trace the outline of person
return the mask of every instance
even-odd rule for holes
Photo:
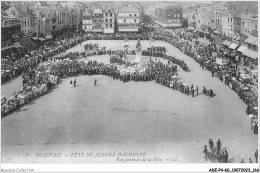
[[[94,88],[96,86],[97,82],[96,78],[94,81]]]
[[[221,147],[221,143],[220,139],[218,139],[217,144],[217,148],[219,151]]]
[[[198,85],[196,88],[197,96],[198,94]]]
[[[245,163],[243,158],[242,160],[241,158],[241,162],[239,163]]]
[[[204,158],[207,162],[208,156],[207,145],[205,145],[204,148],[203,152],[204,154]]]
[[[255,158],[257,164],[258,162],[258,149],[256,149],[255,154]]]
[[[203,90],[203,94],[206,94],[206,87],[204,85]]]
[[[76,77],[73,82],[74,84],[74,88],[76,85]]]
[[[251,158],[249,158],[249,163],[253,163]]]
[[[70,80],[70,87],[72,87],[72,80]]]
[[[194,94],[195,90],[193,88],[192,90],[192,97],[194,97]]]
[[[227,150],[225,150],[224,157],[224,163],[228,163],[228,154]]]
[[[213,149],[214,143],[210,138],[209,140],[209,144],[211,151]]]

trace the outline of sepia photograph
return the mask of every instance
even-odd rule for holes
[[[258,1],[1,1],[1,164],[184,164],[214,164],[225,163],[255,165],[255,168],[247,171],[258,172],[258,54]]]

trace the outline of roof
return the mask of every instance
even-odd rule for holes
[[[113,8],[107,7],[109,8],[105,8],[103,11],[104,13],[108,13],[109,9],[112,13],[115,13],[115,10]]]
[[[131,6],[127,6],[129,7],[124,7],[120,9],[119,9],[118,13],[139,13],[139,10]]]
[[[97,13],[102,13],[102,10],[100,9],[96,9],[92,12],[96,14]]]
[[[14,16],[12,13],[13,10],[16,10],[18,14],[19,17],[30,17],[30,14],[27,13],[23,10],[21,10],[23,9],[17,6],[13,6],[11,7],[5,11],[9,16]],[[16,14],[15,16],[17,16]]]

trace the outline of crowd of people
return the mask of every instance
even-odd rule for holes
[[[27,68],[31,70],[38,66],[39,62],[46,61],[64,52],[68,49],[87,40],[124,40],[126,37],[130,40],[150,40],[151,37],[150,32],[136,33],[127,33],[105,34],[93,33],[89,34],[77,33],[71,33],[68,31],[57,36],[53,39],[42,42],[33,43],[32,46],[24,48],[13,48],[8,50],[2,51],[2,82],[8,81],[10,79],[14,76],[22,73],[22,72],[31,74],[27,70]],[[249,82],[241,77],[239,71],[238,73],[236,62],[231,62],[227,65],[218,65],[216,62],[212,52],[216,52],[217,57],[224,58],[225,55],[221,49],[217,50],[215,46],[209,45],[209,46],[201,44],[197,41],[193,44],[191,37],[184,34],[175,34],[175,35],[168,31],[158,29],[153,32],[153,40],[163,40],[174,46],[184,53],[188,55],[200,64],[202,68],[211,71],[212,77],[216,76],[225,84],[235,91],[238,95],[248,106],[246,112],[249,114],[253,114],[257,117],[257,112],[256,108],[258,104],[258,99],[256,94],[252,90],[252,83]],[[143,55],[149,55],[150,51],[155,56],[162,57],[180,66],[183,70],[188,71],[188,67],[184,61],[171,56],[165,55],[165,48],[153,48],[153,51],[147,50],[149,51],[143,51]],[[88,44],[84,46],[86,50],[95,50],[95,54],[113,54],[118,51],[101,49],[95,49],[99,46],[97,45]],[[23,75],[23,84],[30,83],[31,81],[30,75],[28,76]],[[68,68],[70,74],[77,74],[78,69]],[[204,94],[211,96],[215,94],[210,90],[205,90]],[[182,89],[186,87],[182,87],[179,89],[185,93],[191,89]],[[62,74],[63,72],[57,69],[55,74]],[[123,80],[129,80],[129,76],[127,74],[126,77],[122,77]],[[254,133],[257,133],[257,123],[254,127]],[[86,51],[85,55],[91,55],[94,53]],[[145,77],[141,80],[146,80],[150,77]],[[63,59],[68,55],[64,56],[60,58]],[[165,82],[165,79],[161,80]],[[148,74],[151,73],[149,70]],[[71,55],[67,56],[71,57]]]

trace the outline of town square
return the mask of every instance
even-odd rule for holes
[[[1,93],[1,156],[4,163],[138,163],[143,159],[144,163],[149,163],[149,157],[152,163],[258,163],[258,71],[257,0],[256,2],[256,12],[246,10],[255,5],[254,3],[224,2],[160,2],[160,4],[143,2],[73,2],[48,2],[39,1],[35,2],[2,2]],[[257,23],[248,23],[254,27],[243,26],[248,21]]]

